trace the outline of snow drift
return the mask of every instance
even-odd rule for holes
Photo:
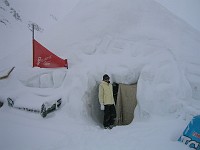
[[[188,100],[193,101],[193,98],[199,99],[194,94],[199,88],[198,76],[199,72],[193,72],[198,67],[199,61],[197,57],[199,56],[200,37],[198,32],[172,14],[155,2],[146,0],[134,0],[136,1],[127,0],[122,3],[119,1],[105,1],[98,2],[91,0],[86,1],[80,1],[72,11],[67,14],[63,20],[59,22],[56,26],[47,31],[42,35],[37,37],[50,49],[55,50],[60,55],[69,59],[70,65],[70,70],[63,84],[63,88],[72,89],[64,94],[68,97],[69,101],[83,101],[75,105],[70,103],[65,107],[70,107],[75,114],[80,112],[72,109],[74,107],[79,108],[80,111],[86,107],[85,105],[92,105],[98,98],[92,93],[85,99],[85,94],[98,85],[104,73],[108,73],[111,75],[113,82],[124,83],[128,84],[138,82],[138,90],[137,95],[138,101],[138,105],[136,110],[137,116],[146,117],[152,114],[169,114],[186,115],[191,112],[185,108]],[[24,59],[20,52],[18,57],[12,60],[19,59],[19,65],[25,61],[27,67],[30,67],[31,52],[25,53],[29,56]],[[75,80],[77,84],[84,87],[76,89],[79,95],[68,92],[74,90],[72,80]],[[53,87],[53,83],[49,82],[39,86],[46,86]],[[43,77],[47,79],[53,77],[46,75],[42,75],[40,79],[41,83]],[[76,74],[77,70],[85,72],[80,74]],[[31,49],[28,45],[22,49]],[[6,61],[12,62],[11,57]],[[28,80],[25,84],[31,84]],[[27,69],[24,66],[20,69]],[[193,79],[191,76],[197,76]]]
[[[100,2],[91,1],[82,1],[61,21],[59,25],[47,32],[44,36],[50,38],[45,38],[45,42],[53,49],[59,48],[61,53],[71,61],[71,72],[73,72],[73,67],[78,66],[84,68],[86,78],[80,77],[83,83],[93,77],[96,83],[87,83],[82,93],[91,90],[87,86],[95,87],[101,79],[101,77],[105,72],[111,75],[114,82],[127,83],[131,83],[138,82],[138,90],[137,97],[139,102],[137,110],[138,114],[142,117],[152,114],[169,114],[186,115],[191,113],[190,110],[185,110],[189,101],[195,101],[194,92],[198,93],[199,85],[199,72],[197,72],[199,63],[198,56],[200,55],[199,46],[200,37],[198,32],[190,26],[172,14],[155,2],[144,0],[134,0],[136,1],[127,0],[122,3],[119,1],[108,1],[104,0]],[[196,78],[190,77],[195,75]],[[193,109],[193,113],[197,112]]]
[[[108,133],[102,133],[97,137],[95,133],[90,132],[89,139],[85,139],[87,132],[90,128],[84,126],[82,130],[83,124],[89,126],[96,126],[93,131],[97,132],[96,125],[101,126],[102,113],[99,109],[98,98],[98,86],[105,72],[110,75],[113,82],[129,84],[138,82],[137,96],[138,104],[135,111],[136,128],[141,125],[136,122],[140,120],[152,119],[156,116],[178,118],[189,120],[193,116],[199,113],[200,85],[200,73],[198,70],[200,63],[199,57],[200,55],[200,33],[187,24],[183,21],[172,14],[159,4],[151,0],[125,0],[122,2],[119,0],[104,0],[98,1],[92,0],[76,1],[71,10],[52,27],[37,35],[36,39],[42,43],[47,48],[58,55],[68,59],[69,63],[69,69],[46,69],[32,68],[32,51],[31,40],[27,39],[28,34],[27,29],[21,29],[25,36],[20,36],[20,40],[25,41],[25,44],[16,48],[13,54],[6,53],[0,60],[0,67],[16,66],[9,79],[0,81],[0,97],[4,102],[8,96],[19,97],[26,93],[30,98],[30,103],[35,103],[34,99],[34,95],[46,97],[62,97],[64,102],[60,110],[57,115],[49,116],[51,125],[47,125],[50,129],[58,131],[56,137],[60,135],[62,143],[59,148],[60,141],[52,147],[55,149],[62,149],[67,147],[73,149],[82,149],[82,146],[91,149],[113,141],[107,138],[102,138]],[[175,144],[178,150],[183,147],[174,142],[178,136],[174,135],[168,135],[174,131],[168,132],[164,129],[159,129],[167,136],[160,138],[167,143],[171,150]],[[46,124],[33,115],[17,112],[18,118],[22,115],[27,120],[35,120],[35,126],[40,125],[44,127]],[[142,140],[146,140],[149,143],[155,143],[148,148],[153,149],[157,148],[157,137],[155,136],[151,139],[141,138],[139,144],[138,149],[144,149]],[[138,144],[137,138],[130,134],[129,149]],[[127,144],[127,142],[114,144],[114,149],[120,149]],[[10,116],[6,113],[8,109],[4,107],[3,111],[5,116]],[[29,141],[27,145],[40,149]],[[52,142],[54,138],[50,138],[46,143],[42,144],[38,141],[42,145]],[[117,132],[113,136],[120,138],[120,132]],[[80,146],[76,144],[77,138],[81,141]],[[69,137],[59,133],[64,131]],[[59,126],[61,129],[55,129],[54,125]],[[151,128],[155,128],[155,124],[150,124]],[[131,125],[131,131],[137,132]],[[20,150],[22,148],[17,142],[16,144]],[[79,138],[79,132],[84,134]],[[143,124],[142,128],[145,129],[147,126]],[[124,136],[129,135],[129,132],[123,134]],[[85,146],[84,139],[89,145]],[[46,134],[40,138],[47,138]],[[6,120],[2,114],[1,119]],[[94,144],[89,142],[94,139]],[[150,135],[149,131],[143,130]],[[169,123],[170,127],[175,125]],[[72,134],[74,130],[77,134]],[[6,123],[1,126],[5,127]],[[57,123],[61,121],[61,125]],[[66,145],[63,141],[67,141]],[[9,30],[4,32],[9,33]]]

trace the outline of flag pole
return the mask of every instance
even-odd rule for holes
[[[34,66],[34,24],[32,24],[32,39],[33,51],[33,68]]]

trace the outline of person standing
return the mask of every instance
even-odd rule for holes
[[[112,85],[109,80],[110,80],[110,78],[106,73],[103,77],[103,81],[100,83],[99,88],[99,101],[101,106],[101,110],[104,110],[104,117],[103,124],[105,129],[110,128],[108,129],[112,129],[114,125],[116,116],[115,104],[113,96],[113,90]]]

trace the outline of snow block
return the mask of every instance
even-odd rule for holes
[[[182,136],[177,140],[181,142],[182,142],[187,145],[191,148],[196,150],[200,150],[200,115],[194,117],[193,118],[188,125],[184,131]]]

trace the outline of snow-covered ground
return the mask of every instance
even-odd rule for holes
[[[62,150],[66,149],[83,150],[98,149],[133,150],[189,150],[187,146],[177,141],[192,117],[199,114],[200,106],[200,73],[199,69],[200,63],[200,32],[170,12],[158,3],[151,0],[103,0],[99,1],[91,0],[51,0],[28,2],[24,0],[16,1],[0,0],[0,28],[1,32],[0,39],[0,72],[12,66],[16,67],[8,78],[0,81],[0,99],[4,104],[0,111],[0,144],[2,150]],[[98,86],[105,72],[110,75],[112,82],[131,84],[137,82],[137,98],[138,104],[134,113],[135,117],[133,122],[126,126],[118,126],[109,131],[102,128],[102,112],[98,103]],[[63,58],[67,58],[69,62],[69,69],[64,68],[50,69],[32,68],[32,34],[30,30],[30,22],[39,25],[35,37],[38,41],[54,53]],[[63,102],[60,109],[43,118],[38,114],[10,108],[7,104],[7,97],[14,98],[16,106],[39,108],[44,101],[61,98]]]

